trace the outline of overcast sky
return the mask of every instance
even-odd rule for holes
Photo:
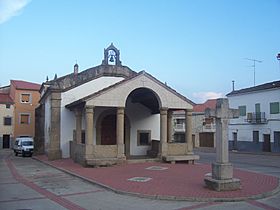
[[[276,57],[280,50],[280,0],[143,0],[139,1],[127,0],[103,0],[0,0],[0,86],[9,85],[9,79],[16,79],[39,83],[44,82],[47,76],[52,79],[56,73],[59,77],[72,72],[76,60],[80,67],[80,71],[101,64],[103,57],[103,50],[112,42],[120,51],[122,64],[127,66],[136,71],[145,70],[161,81],[166,83],[180,93],[197,103],[203,102],[207,99],[224,96],[232,90],[232,80],[235,80],[236,89],[254,86],[254,79],[253,62],[244,58],[260,60],[262,63],[256,62],[256,85],[280,79],[280,65]]]

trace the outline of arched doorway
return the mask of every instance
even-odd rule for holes
[[[153,154],[154,158],[156,156],[159,150],[160,140],[160,108],[161,104],[158,96],[155,92],[147,88],[137,88],[131,92],[128,96],[126,100],[125,112],[130,120],[130,149],[131,158],[141,157],[148,156],[148,154]]]

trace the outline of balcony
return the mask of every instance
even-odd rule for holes
[[[203,124],[202,131],[203,132],[215,132],[216,128],[216,125],[213,123],[209,123],[211,124]]]
[[[267,122],[267,119],[265,117],[265,112],[253,112],[251,113],[247,113],[247,117],[246,121],[249,123],[254,124],[263,124]]]
[[[185,124],[175,124],[174,127],[174,131],[177,132],[185,132]]]

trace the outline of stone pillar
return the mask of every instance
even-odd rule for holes
[[[94,130],[93,123],[94,111],[94,107],[92,106],[86,106],[86,139],[86,145],[85,158],[88,159],[93,158],[93,134]]]
[[[60,122],[61,116],[60,118],[61,112],[61,93],[59,92],[52,92],[50,96],[51,98],[51,113],[50,132],[50,138],[48,152],[48,159],[51,160],[61,159],[62,157],[62,153],[60,147],[60,131],[61,125],[60,127]]]
[[[185,110],[185,138],[187,145],[187,154],[193,154],[193,150],[192,133],[192,110]]]
[[[224,191],[235,190],[240,189],[240,180],[233,177],[233,167],[231,163],[229,163],[228,152],[228,119],[233,117],[238,116],[238,110],[229,109],[228,99],[217,99],[216,110],[214,111],[207,111],[206,114],[207,117],[211,116],[216,118],[215,122],[216,124],[216,162],[212,164],[212,172],[211,176],[207,175],[204,180],[208,188],[218,191]]]
[[[125,158],[124,151],[124,107],[118,107],[117,110],[117,124],[116,129],[117,139],[118,155],[117,153],[118,158]]]
[[[162,157],[167,156],[168,152],[167,135],[167,108],[162,108],[160,111],[160,156]]]
[[[173,129],[172,116],[172,112],[173,114],[172,110],[168,110],[167,117],[167,125],[168,137],[167,142],[169,142],[167,143],[172,142],[173,138]]]
[[[82,115],[81,110],[77,109],[75,110],[76,124],[76,134],[75,138],[76,142],[74,143],[81,144],[81,138],[82,128],[81,130],[82,124]]]

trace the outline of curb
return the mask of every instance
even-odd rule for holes
[[[31,158],[35,160],[52,167],[58,170],[62,171],[75,177],[79,178],[92,184],[94,184],[111,191],[118,194],[124,195],[135,196],[135,197],[151,199],[158,200],[182,201],[199,202],[237,202],[251,200],[256,200],[272,196],[280,192],[280,179],[278,179],[278,185],[274,190],[256,195],[244,197],[228,198],[210,198],[188,197],[178,197],[174,196],[158,195],[150,195],[131,192],[126,191],[118,190],[107,185],[105,185],[96,181],[82,176],[65,169],[52,165],[52,164],[36,158],[37,157],[33,157]]]

